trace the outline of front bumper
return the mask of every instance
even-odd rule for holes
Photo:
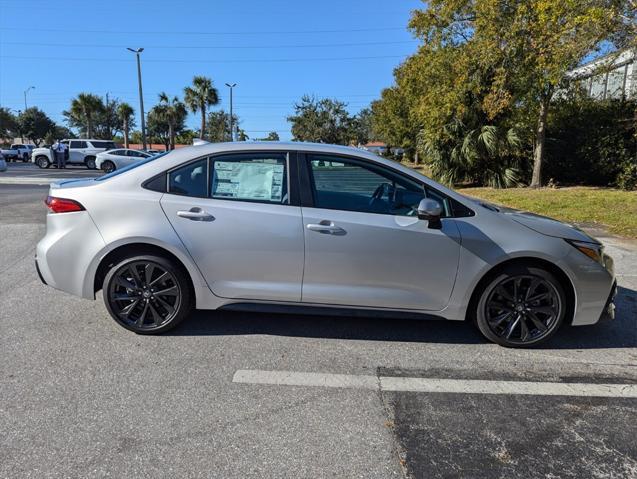
[[[617,285],[615,281],[612,288],[604,308],[600,316],[599,321],[607,321],[615,319],[615,310],[616,308],[614,302],[615,298],[617,294]]]

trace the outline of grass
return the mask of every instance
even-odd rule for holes
[[[544,215],[560,220],[579,224],[600,226],[611,233],[630,238],[637,238],[637,191],[630,192],[607,188],[583,187],[554,188],[531,189],[527,188],[493,189],[489,188],[469,188],[457,189],[461,193],[486,200],[493,203],[503,205]]]

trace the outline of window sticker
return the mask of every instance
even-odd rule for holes
[[[248,162],[230,162],[216,161],[214,165],[215,175],[212,198],[227,198],[281,202],[284,171],[284,164],[279,164]]]

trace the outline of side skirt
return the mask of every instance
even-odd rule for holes
[[[223,305],[219,310],[230,311],[253,312],[284,314],[351,317],[364,318],[405,319],[432,320],[441,320],[446,319],[441,316],[425,313],[358,308],[348,307],[332,307],[309,305],[297,305],[262,303],[240,302]]]

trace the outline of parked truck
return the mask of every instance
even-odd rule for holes
[[[69,156],[65,164],[78,165],[83,165],[90,169],[96,169],[95,159],[98,153],[116,148],[116,144],[112,141],[105,140],[85,139],[65,139],[60,142],[68,146]],[[48,168],[56,163],[54,154],[52,148],[37,148],[33,150],[31,160],[41,168]]]

